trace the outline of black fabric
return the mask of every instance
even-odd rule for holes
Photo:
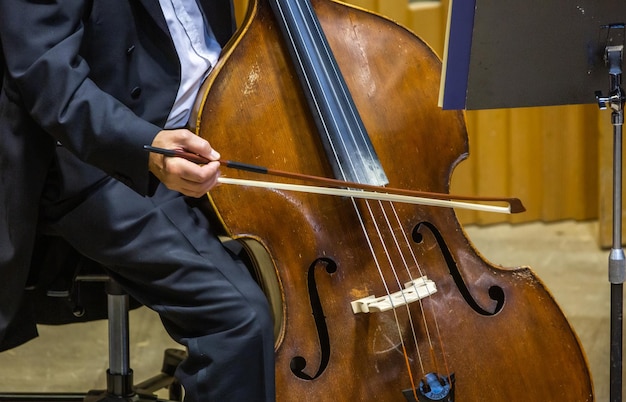
[[[206,212],[207,198],[196,199],[185,197],[160,186],[152,197],[142,197],[115,179],[109,179],[78,206],[61,218],[44,225],[47,233],[65,238],[74,249],[107,267],[114,279],[135,299],[159,313],[166,329],[173,339],[187,347],[189,358],[181,364],[177,375],[190,401],[207,401],[222,399],[237,401],[272,401],[274,397],[274,344],[273,321],[266,298],[244,263],[220,242]]]

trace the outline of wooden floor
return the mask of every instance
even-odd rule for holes
[[[488,261],[508,267],[527,265],[546,283],[575,329],[586,351],[595,386],[596,400],[600,402],[609,401],[610,285],[608,281],[608,250],[599,249],[596,242],[597,226],[595,222],[561,222],[552,224],[497,225],[489,227],[466,227],[467,235]],[[0,354],[0,391],[81,391],[104,387],[106,369],[108,365],[106,321],[40,328],[40,337],[22,346]],[[153,313],[143,308],[131,312],[131,365],[139,381],[156,374],[160,367],[164,348],[175,346],[162,329],[158,317]]]

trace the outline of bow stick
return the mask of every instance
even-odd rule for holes
[[[490,212],[506,213],[510,214],[524,212],[525,208],[518,198],[487,197],[465,196],[383,187],[371,185],[277,170],[250,164],[225,160],[217,161],[225,167],[257,173],[300,180],[334,188],[305,185],[301,185],[221,177],[217,180],[224,184],[235,184],[256,187],[340,196],[433,206],[469,209]],[[199,155],[182,150],[158,148],[146,145],[143,147],[147,151],[173,157],[180,157],[199,164],[205,164],[211,161]],[[473,202],[499,202],[508,203],[507,207],[477,204]],[[462,201],[472,201],[472,203]]]

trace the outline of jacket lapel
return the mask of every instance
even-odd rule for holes
[[[140,3],[161,30],[163,30],[165,34],[169,37],[170,36],[168,27],[162,12],[159,4],[159,0],[135,0]]]

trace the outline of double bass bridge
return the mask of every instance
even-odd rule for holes
[[[383,312],[415,302],[431,295],[437,292],[436,286],[434,282],[425,276],[423,276],[404,284],[404,289],[398,291],[384,296],[379,296],[371,295],[351,302],[351,306],[354,314],[363,313]]]

